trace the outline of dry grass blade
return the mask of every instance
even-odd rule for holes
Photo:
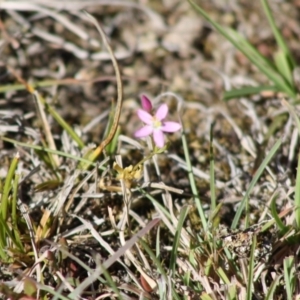
[[[36,263],[36,268],[37,280],[40,284],[42,276],[41,267],[39,263],[39,257],[38,250],[35,243],[35,239],[34,230],[31,219],[28,212],[28,208],[24,205],[20,199],[18,199],[18,202],[19,208],[25,221],[28,228],[28,230],[32,247]],[[21,285],[19,285],[20,290],[17,292],[21,292],[22,290]]]
[[[151,221],[148,224],[136,234],[123,246],[116,252],[106,261],[100,266],[98,268],[90,277],[86,279],[71,293],[70,297],[75,297],[75,299],[79,297],[83,290],[86,288],[100,276],[103,272],[103,270],[107,269],[115,262],[141,238],[146,234],[155,226],[160,222],[160,219],[155,219]]]
[[[37,4],[32,1],[33,3],[22,1],[5,1],[1,3],[1,8],[3,9],[25,11],[36,11],[50,16],[55,19],[62,24],[76,35],[77,35],[81,38],[87,40],[89,37],[87,33],[78,26],[72,22],[68,20],[65,16],[61,14],[56,11],[46,8]]]
[[[101,154],[104,149],[112,140],[116,132],[118,125],[121,113],[123,96],[123,86],[121,78],[121,74],[116,59],[112,50],[109,44],[106,36],[103,30],[94,17],[86,12],[87,15],[91,21],[96,27],[99,32],[108,51],[111,57],[112,62],[114,67],[117,83],[117,100],[116,104],[114,117],[112,126],[108,135],[93,152],[89,157],[90,160],[93,161]]]
[[[52,133],[49,123],[47,120],[43,105],[42,106],[42,101],[39,100],[40,95],[39,94],[37,91],[34,91],[33,95],[36,103],[37,109],[39,113],[42,124],[46,138],[48,143],[49,149],[56,151],[57,150]],[[60,161],[58,155],[52,154],[51,155],[49,154],[53,159],[54,165],[56,168],[60,166]]]

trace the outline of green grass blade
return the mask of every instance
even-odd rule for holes
[[[276,92],[281,91],[275,86],[259,86],[255,87],[249,86],[250,87],[245,87],[237,89],[233,89],[228,91],[225,91],[223,95],[223,100],[227,101],[236,98],[238,98],[251,95],[258,94],[265,91],[272,91]]]
[[[277,212],[276,205],[276,201],[277,197],[273,197],[272,201],[271,202],[270,209],[271,207],[271,213],[275,221],[277,226],[280,230],[280,231],[283,235],[288,229],[288,227],[284,225],[284,224],[281,220]]]
[[[56,112],[54,108],[45,102],[44,101],[45,108],[52,116],[61,127],[69,134],[72,139],[76,142],[80,149],[83,149],[85,146],[84,142],[81,139],[68,123]]]
[[[212,209],[209,215],[209,221],[213,230],[216,230],[218,228],[220,221],[220,211],[224,203],[222,202],[220,202],[213,211]],[[214,242],[216,242],[215,240]]]
[[[228,285],[230,284],[230,280],[227,275],[221,267],[218,267],[216,271],[218,275],[223,282]]]
[[[204,300],[213,300],[213,298],[211,298],[208,294],[204,294],[200,296],[202,297],[199,299]]]
[[[295,213],[295,218],[298,230],[300,227],[300,153],[299,151],[298,158],[297,173],[296,177],[295,194],[295,204],[296,208]]]
[[[4,232],[5,233],[4,238],[6,239],[8,237],[13,241],[14,241],[14,237],[8,225],[8,223],[3,221],[1,217],[0,220],[0,224],[1,228]],[[3,244],[6,246],[6,245],[5,241]],[[2,248],[1,250],[3,250]]]
[[[253,62],[254,65],[261,64],[266,66],[274,71],[277,71],[272,64],[264,57],[249,43],[237,32],[232,29],[223,26],[214,21],[203,9],[192,0],[188,0],[194,9],[199,12],[201,16],[205,18],[208,22],[212,24],[214,28],[228,40],[249,59]],[[259,61],[255,61],[256,58]]]
[[[152,261],[153,261],[153,266],[154,264],[157,268],[159,272],[164,278],[165,280],[167,277],[167,275],[164,268],[163,267],[161,263],[157,257],[153,252],[146,242],[144,240],[140,239],[139,242],[148,254]]]
[[[274,298],[274,294],[277,288],[279,287],[281,278],[282,278],[281,274],[280,276],[277,276],[275,280],[274,280],[270,286],[270,289],[269,289],[267,294],[265,298],[265,300],[273,300]]]
[[[101,266],[97,265],[102,269],[103,274],[107,281],[108,287],[109,285],[112,290],[113,290],[116,295],[115,296],[117,295],[118,299],[122,300],[122,298],[119,290],[115,282],[112,278],[108,271],[104,267],[100,265]]]
[[[181,232],[183,225],[184,222],[187,216],[189,207],[187,206],[185,206],[181,209],[175,236],[174,239],[173,244],[170,261],[169,268],[171,270],[175,273],[176,261],[177,256],[177,252],[180,242]]]
[[[4,228],[0,230],[0,261],[6,262],[8,260],[8,256],[5,250],[6,246],[6,239],[5,230]],[[2,225],[2,222],[3,224],[1,217],[0,219],[0,225]]]
[[[167,282],[167,274],[166,274],[164,269],[161,263],[156,256],[152,251],[151,249],[146,242],[141,239],[139,241],[152,260],[153,261],[153,265],[155,265],[158,270],[158,271]],[[176,292],[175,291],[174,287],[172,287],[172,294],[173,298],[171,299],[175,299],[180,300],[180,299]]]
[[[293,76],[291,68],[289,64],[288,60],[285,55],[282,51],[279,51],[274,54],[274,61],[276,65],[278,71],[285,79],[287,83],[288,84],[292,87],[291,88],[295,89],[294,86]]]
[[[188,146],[188,145],[184,131],[183,133],[182,131],[182,135],[181,135],[184,153],[185,159],[187,166],[188,175],[189,181],[193,195],[198,212],[202,223],[203,229],[206,230],[207,228],[207,222],[201,202],[196,183],[192,168]]]
[[[54,150],[40,146],[27,144],[22,142],[17,141],[9,138],[4,137],[0,137],[0,139],[1,139],[7,142],[24,147],[40,151],[43,151],[53,153],[59,155],[63,157],[71,158],[71,159],[85,163],[87,163],[93,166],[96,166],[96,163],[94,163],[86,159],[69,154],[61,151]]]
[[[216,207],[216,195],[215,178],[215,171],[214,173],[215,167],[214,160],[213,141],[213,134],[212,129],[213,131],[213,126],[211,126],[210,131],[210,151],[209,156],[210,154],[210,184],[211,202],[211,210],[214,211]]]
[[[148,198],[153,204],[155,206],[159,207],[159,208],[168,219],[171,220],[171,216],[168,210],[162,205],[153,197],[148,193],[144,190],[140,188],[138,190]]]
[[[6,177],[3,192],[1,199],[1,211],[2,219],[5,223],[6,222],[8,214],[8,208],[9,194],[11,190],[12,184],[15,174],[16,169],[18,164],[19,158],[19,154],[17,153],[13,159],[10,165],[7,176]]]
[[[267,0],[262,0],[262,4],[263,8],[268,20],[274,36],[276,40],[277,44],[281,50],[284,54],[289,63],[293,70],[296,66],[296,64],[290,51],[281,33],[277,27]]]
[[[293,298],[293,288],[292,284],[291,271],[293,267],[294,263],[294,258],[290,256],[285,258],[283,263],[284,267],[284,278],[287,300],[292,300]]]
[[[236,287],[235,285],[229,285],[228,287],[228,291],[226,297],[227,300],[234,300],[238,299]]]
[[[36,91],[33,94],[37,101],[43,105],[45,109],[56,121],[72,138],[78,145],[80,149],[82,149],[86,146],[85,145],[78,135],[76,133],[71,127],[55,110],[52,106],[48,104],[42,96]]]
[[[256,66],[259,70],[267,76],[279,90],[293,98],[297,97],[295,91],[291,88],[277,71],[274,65],[264,57],[244,38],[237,32],[232,29],[223,27],[216,22],[199,6],[192,0],[188,0],[194,9],[199,12],[202,16],[214,26],[217,31],[221,34],[228,40],[250,60],[252,64]]]
[[[236,213],[232,223],[231,228],[234,229],[236,228],[239,220],[246,204],[246,201],[249,201],[249,197],[252,191],[252,190],[260,177],[262,173],[270,161],[281,145],[282,141],[278,140],[271,149],[268,154],[265,158],[256,172],[246,192]]]
[[[111,155],[115,154],[117,147],[118,143],[118,139],[121,132],[121,128],[119,125],[114,136],[111,142],[107,145],[106,150],[107,155]]]
[[[256,247],[257,241],[256,235],[254,235],[251,248],[251,252],[249,262],[248,275],[247,286],[246,299],[248,300],[252,300],[253,281],[254,275],[254,269],[255,255],[254,255]]]
[[[11,214],[12,222],[13,226],[16,227],[17,225],[17,203],[18,191],[19,175],[15,173],[15,176],[13,185],[13,189],[12,206]]]
[[[19,177],[21,177],[17,174],[15,174],[15,176],[13,186],[13,193],[11,209],[11,214],[14,240],[14,244],[17,246],[20,251],[24,252],[24,248],[22,243],[18,227],[17,212],[17,203],[18,191]]]
[[[296,208],[295,213],[295,217],[298,230],[300,227],[300,159],[299,161],[300,156],[300,152],[299,151],[298,158],[298,162],[296,179],[295,194],[295,204]],[[294,120],[296,124],[298,131],[299,137],[300,135],[300,121],[296,113],[294,108],[285,100],[283,98],[282,102],[284,106],[286,106],[291,116]]]
[[[290,114],[294,120],[296,124],[298,131],[299,137],[300,135],[300,121],[296,113],[295,108],[291,105],[284,99],[282,99],[282,104],[287,107],[288,110]]]

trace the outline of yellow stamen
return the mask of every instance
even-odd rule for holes
[[[153,117],[153,126],[154,128],[158,128],[161,127],[162,124],[160,120],[159,120],[155,117]]]

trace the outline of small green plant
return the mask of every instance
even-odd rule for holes
[[[3,186],[0,211],[1,211],[0,218],[0,249],[0,258],[3,262],[7,263],[13,261],[13,253],[20,256],[25,253],[24,247],[21,241],[20,226],[22,226],[22,222],[19,217],[17,208],[18,194],[19,176],[17,173],[17,169],[19,158],[19,153],[13,159],[10,164],[9,170]]]
[[[282,35],[277,27],[267,0],[263,0],[261,1],[264,11],[272,29],[279,50],[273,55],[273,61],[268,60],[239,33],[235,30],[231,28],[227,28],[216,22],[197,4],[192,0],[188,0],[194,9],[203,17],[212,24],[214,28],[236,47],[240,51],[270,80],[271,84],[266,86],[247,87],[238,89],[234,89],[229,91],[225,91],[224,96],[225,100],[256,94],[262,91],[270,91],[281,92],[291,99],[295,102],[297,98],[297,89],[293,77],[293,72],[296,68],[296,63]]]

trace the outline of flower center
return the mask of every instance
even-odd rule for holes
[[[157,129],[161,127],[162,125],[161,121],[159,120],[155,117],[153,117],[153,119],[152,124],[153,128]]]

